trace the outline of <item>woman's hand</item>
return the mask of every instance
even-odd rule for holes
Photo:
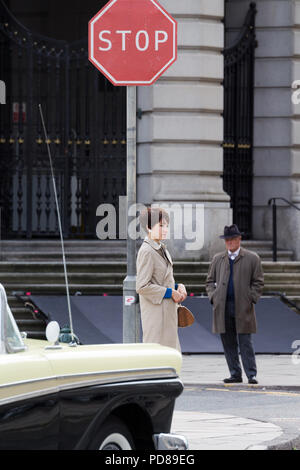
[[[180,303],[183,299],[183,295],[177,290],[172,289],[172,298],[175,303]]]
[[[177,290],[183,297],[184,298],[180,301],[184,301],[185,300],[187,296],[187,292],[185,286],[182,284],[178,284],[178,288]]]

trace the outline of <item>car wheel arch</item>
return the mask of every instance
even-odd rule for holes
[[[154,449],[154,446],[152,438],[154,432],[152,424],[151,419],[147,411],[137,404],[131,404],[125,405],[119,407],[113,411],[113,415],[117,417],[124,422],[124,423],[128,428],[134,438],[135,444],[137,450],[145,448],[145,444],[147,445],[147,449]]]
[[[120,420],[128,429],[133,438],[135,449],[138,450],[145,449],[154,450],[154,445],[152,437],[153,433],[153,428],[149,414],[139,405],[130,403],[132,404],[123,404],[113,409],[103,419],[93,426],[93,435],[96,437],[101,432],[101,428],[111,419],[116,418]],[[93,448],[95,445],[95,440],[93,443]]]

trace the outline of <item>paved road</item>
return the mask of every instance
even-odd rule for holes
[[[275,390],[259,387],[247,389],[243,386],[225,387],[221,385],[187,385],[183,394],[177,399],[176,403],[172,431],[183,434],[189,439],[190,449],[211,449],[215,450],[222,449],[244,449],[267,442],[273,444],[280,441],[293,439],[300,435],[300,391]]]

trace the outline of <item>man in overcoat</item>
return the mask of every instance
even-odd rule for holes
[[[230,378],[224,379],[224,383],[242,383],[242,371],[238,351],[239,347],[244,370],[250,384],[258,384],[256,377],[257,371],[254,348],[252,342],[251,334],[256,333],[257,326],[254,306],[257,302],[262,293],[264,284],[264,277],[260,258],[256,253],[241,247],[241,233],[236,224],[224,227],[224,234],[219,237],[225,239],[226,251],[219,253],[214,256],[210,266],[206,282],[206,290],[210,301],[213,305],[213,333],[220,334],[228,367],[230,372]]]

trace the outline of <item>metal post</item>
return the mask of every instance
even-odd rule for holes
[[[273,215],[273,262],[276,262],[277,260],[277,212],[276,201],[274,198],[273,203],[272,209]]]
[[[28,122],[26,134],[26,138],[27,142],[26,147],[26,156],[25,154],[27,168],[26,181],[26,189],[27,217],[26,238],[31,240],[33,227],[32,226],[32,196],[33,190],[32,186],[33,162],[32,150],[33,136],[32,115],[33,117],[33,76],[34,72],[33,53],[33,42],[32,35],[28,34],[27,44],[29,45],[28,52],[28,60],[27,65],[28,69],[27,86],[27,117],[26,121]]]
[[[140,341],[140,330],[139,313],[136,290],[136,240],[129,235],[127,230],[127,276],[123,283],[123,343],[135,343]],[[136,86],[128,86],[127,89],[127,216],[127,229],[130,221],[128,210],[136,204]]]

